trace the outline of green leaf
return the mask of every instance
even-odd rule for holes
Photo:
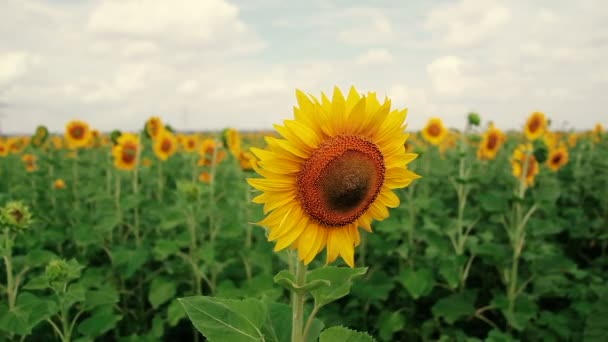
[[[107,286],[102,289],[96,290],[90,290],[86,292],[85,297],[85,301],[84,306],[85,310],[89,310],[96,307],[106,305],[112,305],[119,302],[119,295],[117,291],[112,286]]]
[[[108,306],[96,312],[91,316],[80,323],[78,327],[79,332],[90,337],[97,337],[114,328],[118,322],[122,319],[122,316],[114,314],[112,311],[112,307]]]
[[[403,329],[405,325],[405,317],[400,311],[392,312],[383,311],[378,318],[378,324],[379,336],[382,340],[387,341],[393,340],[393,334]]]
[[[267,318],[265,323],[262,328],[262,332],[267,342],[291,342],[292,322],[292,311],[290,306],[285,304],[272,302],[267,304]],[[308,333],[307,342],[316,342],[324,326],[324,324],[319,319],[315,318]]]
[[[148,299],[154,309],[158,308],[161,305],[174,297],[176,293],[176,286],[175,282],[165,278],[160,277],[153,280],[150,286],[149,294],[148,295]]]
[[[178,253],[180,248],[174,240],[157,240],[154,249],[154,254],[156,259],[161,261],[166,259],[170,256]]]
[[[261,301],[254,299],[248,299],[239,301],[201,296],[189,297],[179,299],[190,319],[196,328],[210,341],[231,341],[238,342],[263,341],[264,337],[260,330],[262,324],[266,317],[265,306]]]
[[[23,287],[23,289],[30,290],[40,290],[49,288],[49,282],[48,278],[44,275],[40,275],[31,279]]]
[[[367,271],[367,267],[361,268],[333,267],[324,267],[307,272],[306,281],[308,283],[313,283],[316,281],[327,281],[330,283],[328,286],[318,287],[310,292],[315,300],[316,305],[323,306],[345,296],[350,292],[352,285],[352,279],[363,276]]]
[[[53,259],[57,258],[56,254],[52,252],[40,249],[36,249],[31,251],[27,254],[25,262],[27,266],[33,267],[37,267],[45,265]]]
[[[591,311],[587,317],[584,332],[584,342],[605,341],[608,334],[608,326],[606,323],[606,319],[608,316],[608,287],[604,287],[600,292],[600,297],[591,309]]]
[[[475,314],[475,309],[474,305],[476,298],[476,291],[465,291],[460,293],[456,293],[444,298],[440,299],[432,308],[433,315],[438,318],[443,317],[448,324],[452,324],[460,318]]]
[[[332,327],[322,332],[320,336],[319,342],[338,342],[336,341],[345,342],[373,342],[374,340],[371,336],[365,333],[356,331],[342,327]]]
[[[167,310],[167,317],[169,325],[172,327],[176,326],[180,320],[186,317],[187,315],[179,301],[175,299],[168,305]]]
[[[430,293],[434,285],[434,280],[433,275],[429,269],[420,269],[416,271],[412,269],[405,269],[400,275],[399,281],[408,291],[413,298],[417,299]]]
[[[323,287],[327,287],[331,285],[330,281],[328,280],[321,279],[309,282],[301,286],[296,285],[296,280],[294,274],[286,270],[285,270],[278,273],[274,278],[274,282],[278,284],[291,291],[301,294],[307,293],[318,288]]]

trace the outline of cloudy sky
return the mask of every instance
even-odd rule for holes
[[[605,0],[509,1],[472,0],[446,1],[371,1],[333,0],[285,1],[279,0],[0,0],[0,130],[7,132],[31,132],[39,123],[61,132],[69,119],[79,118],[102,130],[140,128],[147,116],[158,115],[178,129],[216,129],[230,126],[242,129],[270,128],[272,124],[291,117],[296,88],[317,95],[336,86],[344,88],[354,85],[361,91],[373,91],[391,98],[395,107],[408,107],[410,128],[420,129],[430,116],[441,116],[451,127],[462,127],[467,112],[476,111],[503,128],[519,128],[529,113],[538,110],[546,112],[558,127],[588,128],[598,121],[608,125],[608,5]]]

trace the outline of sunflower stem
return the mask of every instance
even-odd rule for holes
[[[304,304],[306,295],[302,293],[292,292],[292,342],[304,342],[303,335],[304,313]],[[296,286],[301,287],[305,284],[306,269],[307,267],[301,261],[297,260],[296,262]],[[297,259],[297,253],[293,255]]]

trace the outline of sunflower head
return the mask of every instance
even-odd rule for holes
[[[211,181],[211,175],[207,172],[203,172],[199,174],[198,180],[201,182],[206,183],[210,183]]]
[[[5,139],[0,139],[0,157],[6,157],[9,153],[9,148],[8,144],[3,140]]]
[[[177,140],[174,134],[166,130],[160,133],[154,141],[154,145],[153,148],[154,152],[158,159],[165,161],[176,152],[177,148]]]
[[[48,130],[46,126],[41,125],[36,128],[35,134],[32,137],[32,145],[36,147],[41,147],[47,141],[49,134]]]
[[[239,161],[240,165],[243,170],[252,170],[254,166],[258,165],[257,164],[257,160],[255,156],[250,152],[246,151],[241,151],[239,155]]]
[[[18,232],[24,231],[30,228],[30,227],[33,222],[33,218],[28,206],[26,206],[23,202],[19,201],[9,201],[4,207],[0,209],[0,219],[1,223]]]
[[[24,140],[19,137],[12,137],[8,138],[7,143],[9,151],[13,154],[18,154],[22,152],[25,149],[26,145],[24,141]]]
[[[66,138],[69,148],[73,149],[77,149],[85,147],[88,145],[92,137],[92,134],[89,125],[85,122],[77,120],[74,120],[69,122],[66,126],[65,138]]]
[[[440,145],[446,137],[448,133],[448,131],[444,125],[441,119],[436,117],[430,119],[427,124],[422,131],[423,138],[428,142],[434,145]]]
[[[547,120],[543,112],[534,112],[528,117],[525,127],[524,132],[527,139],[533,141],[543,136],[547,128],[548,124]]]
[[[568,163],[569,159],[569,155],[568,150],[564,144],[560,144],[560,146],[552,149],[549,151],[549,155],[547,159],[547,165],[552,171],[556,172],[561,168]]]
[[[161,132],[165,130],[165,127],[162,121],[159,117],[154,116],[154,117],[149,118],[145,126],[145,131],[147,136],[152,139],[156,139],[156,138]]]
[[[213,164],[213,163],[218,164],[226,158],[226,154],[224,150],[219,148],[219,144],[212,138],[208,138],[203,141],[199,150],[199,154],[200,158],[198,162],[198,166],[209,166]],[[215,154],[215,160],[212,158]]]
[[[35,155],[31,154],[24,154],[21,159],[25,166],[27,172],[32,172],[37,170],[37,166],[36,161],[37,159]]]
[[[512,170],[513,176],[521,180],[523,176],[527,186],[530,186],[534,184],[534,180],[539,171],[539,166],[537,161],[533,153],[534,151],[532,144],[522,144],[515,149],[513,153],[511,162],[512,166]],[[521,175],[524,170],[525,168],[525,175]]]
[[[234,157],[239,157],[241,149],[241,139],[238,131],[232,128],[228,128],[224,130],[222,135],[223,139],[224,146],[226,146]]]
[[[67,186],[64,180],[62,179],[56,179],[53,183],[53,188],[57,190],[61,190],[66,188]]]
[[[570,148],[574,148],[577,144],[578,140],[578,135],[575,133],[570,133],[568,136],[568,145]]]
[[[494,127],[494,125],[490,125],[487,131],[484,133],[480,144],[479,144],[477,153],[479,159],[486,160],[491,160],[495,159],[498,152],[500,148],[506,139],[506,137],[503,132],[499,129]]]
[[[604,128],[602,124],[600,123],[596,123],[592,132],[593,140],[594,142],[599,143],[601,140],[602,136],[604,132]]]
[[[64,138],[61,136],[57,136],[57,135],[52,137],[51,141],[53,145],[53,147],[57,150],[61,150],[64,146]]]
[[[185,151],[188,152],[192,152],[196,151],[199,146],[200,142],[199,136],[195,134],[191,134],[193,135],[184,136],[182,141],[182,145]]]
[[[114,159],[114,164],[117,169],[122,170],[129,171],[134,169],[137,165],[139,154],[140,145],[139,141],[139,137],[133,134],[129,133],[123,133],[117,140],[117,144],[113,146],[112,151]]]
[[[320,100],[296,90],[299,107],[294,108],[295,118],[275,127],[282,138],[267,137],[268,149],[251,149],[259,160],[256,170],[263,178],[248,179],[249,184],[263,192],[252,201],[264,205],[264,211],[268,216],[258,224],[269,230],[269,240],[276,241],[275,252],[290,247],[298,250],[298,258],[308,265],[322,250],[327,249],[327,263],[332,263],[339,255],[349,266],[354,267],[354,249],[360,242],[359,227],[371,232],[371,221],[382,220],[389,216],[387,207],[399,206],[399,199],[391,190],[407,186],[419,176],[408,170],[406,165],[417,156],[407,153],[404,146],[408,136],[404,131],[405,127],[406,110],[390,110],[390,99],[380,103],[373,92],[363,96],[353,87],[345,98],[339,89],[335,88],[331,101],[322,92]]]

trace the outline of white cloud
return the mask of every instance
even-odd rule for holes
[[[480,79],[466,75],[465,69],[468,67],[467,63],[459,57],[451,56],[445,56],[435,60],[427,66],[427,71],[437,92],[448,95],[457,95],[479,88],[483,83]]]
[[[177,92],[181,94],[185,94],[187,95],[195,93],[199,88],[200,86],[199,82],[195,80],[188,80],[179,85],[178,89],[177,87]]]
[[[357,56],[356,62],[361,65],[381,65],[390,63],[393,61],[393,57],[391,53],[386,49],[371,49],[366,52],[358,57]]]
[[[163,73],[163,66],[148,64],[134,64],[119,68],[112,80],[100,82],[92,87],[93,89],[86,92],[82,95],[82,100],[87,103],[110,102],[123,99],[133,92],[143,88],[152,77],[156,77]]]
[[[493,1],[483,0],[462,0],[456,3],[447,3],[438,6],[431,11],[426,21],[426,28],[431,31],[443,41],[446,45],[454,47],[469,47],[480,43],[490,38],[499,31],[502,27],[508,23],[511,18],[511,10],[507,7]]]
[[[380,11],[368,8],[355,8],[345,11],[340,15],[342,20],[340,22],[345,24],[346,28],[340,26],[337,31],[337,41],[351,45],[365,45],[374,44],[380,41],[384,41],[391,37],[393,33],[392,25],[390,19]]]
[[[7,85],[21,77],[34,65],[40,62],[40,58],[36,57],[29,53],[20,51],[12,51],[14,52],[0,53],[0,86]]]

